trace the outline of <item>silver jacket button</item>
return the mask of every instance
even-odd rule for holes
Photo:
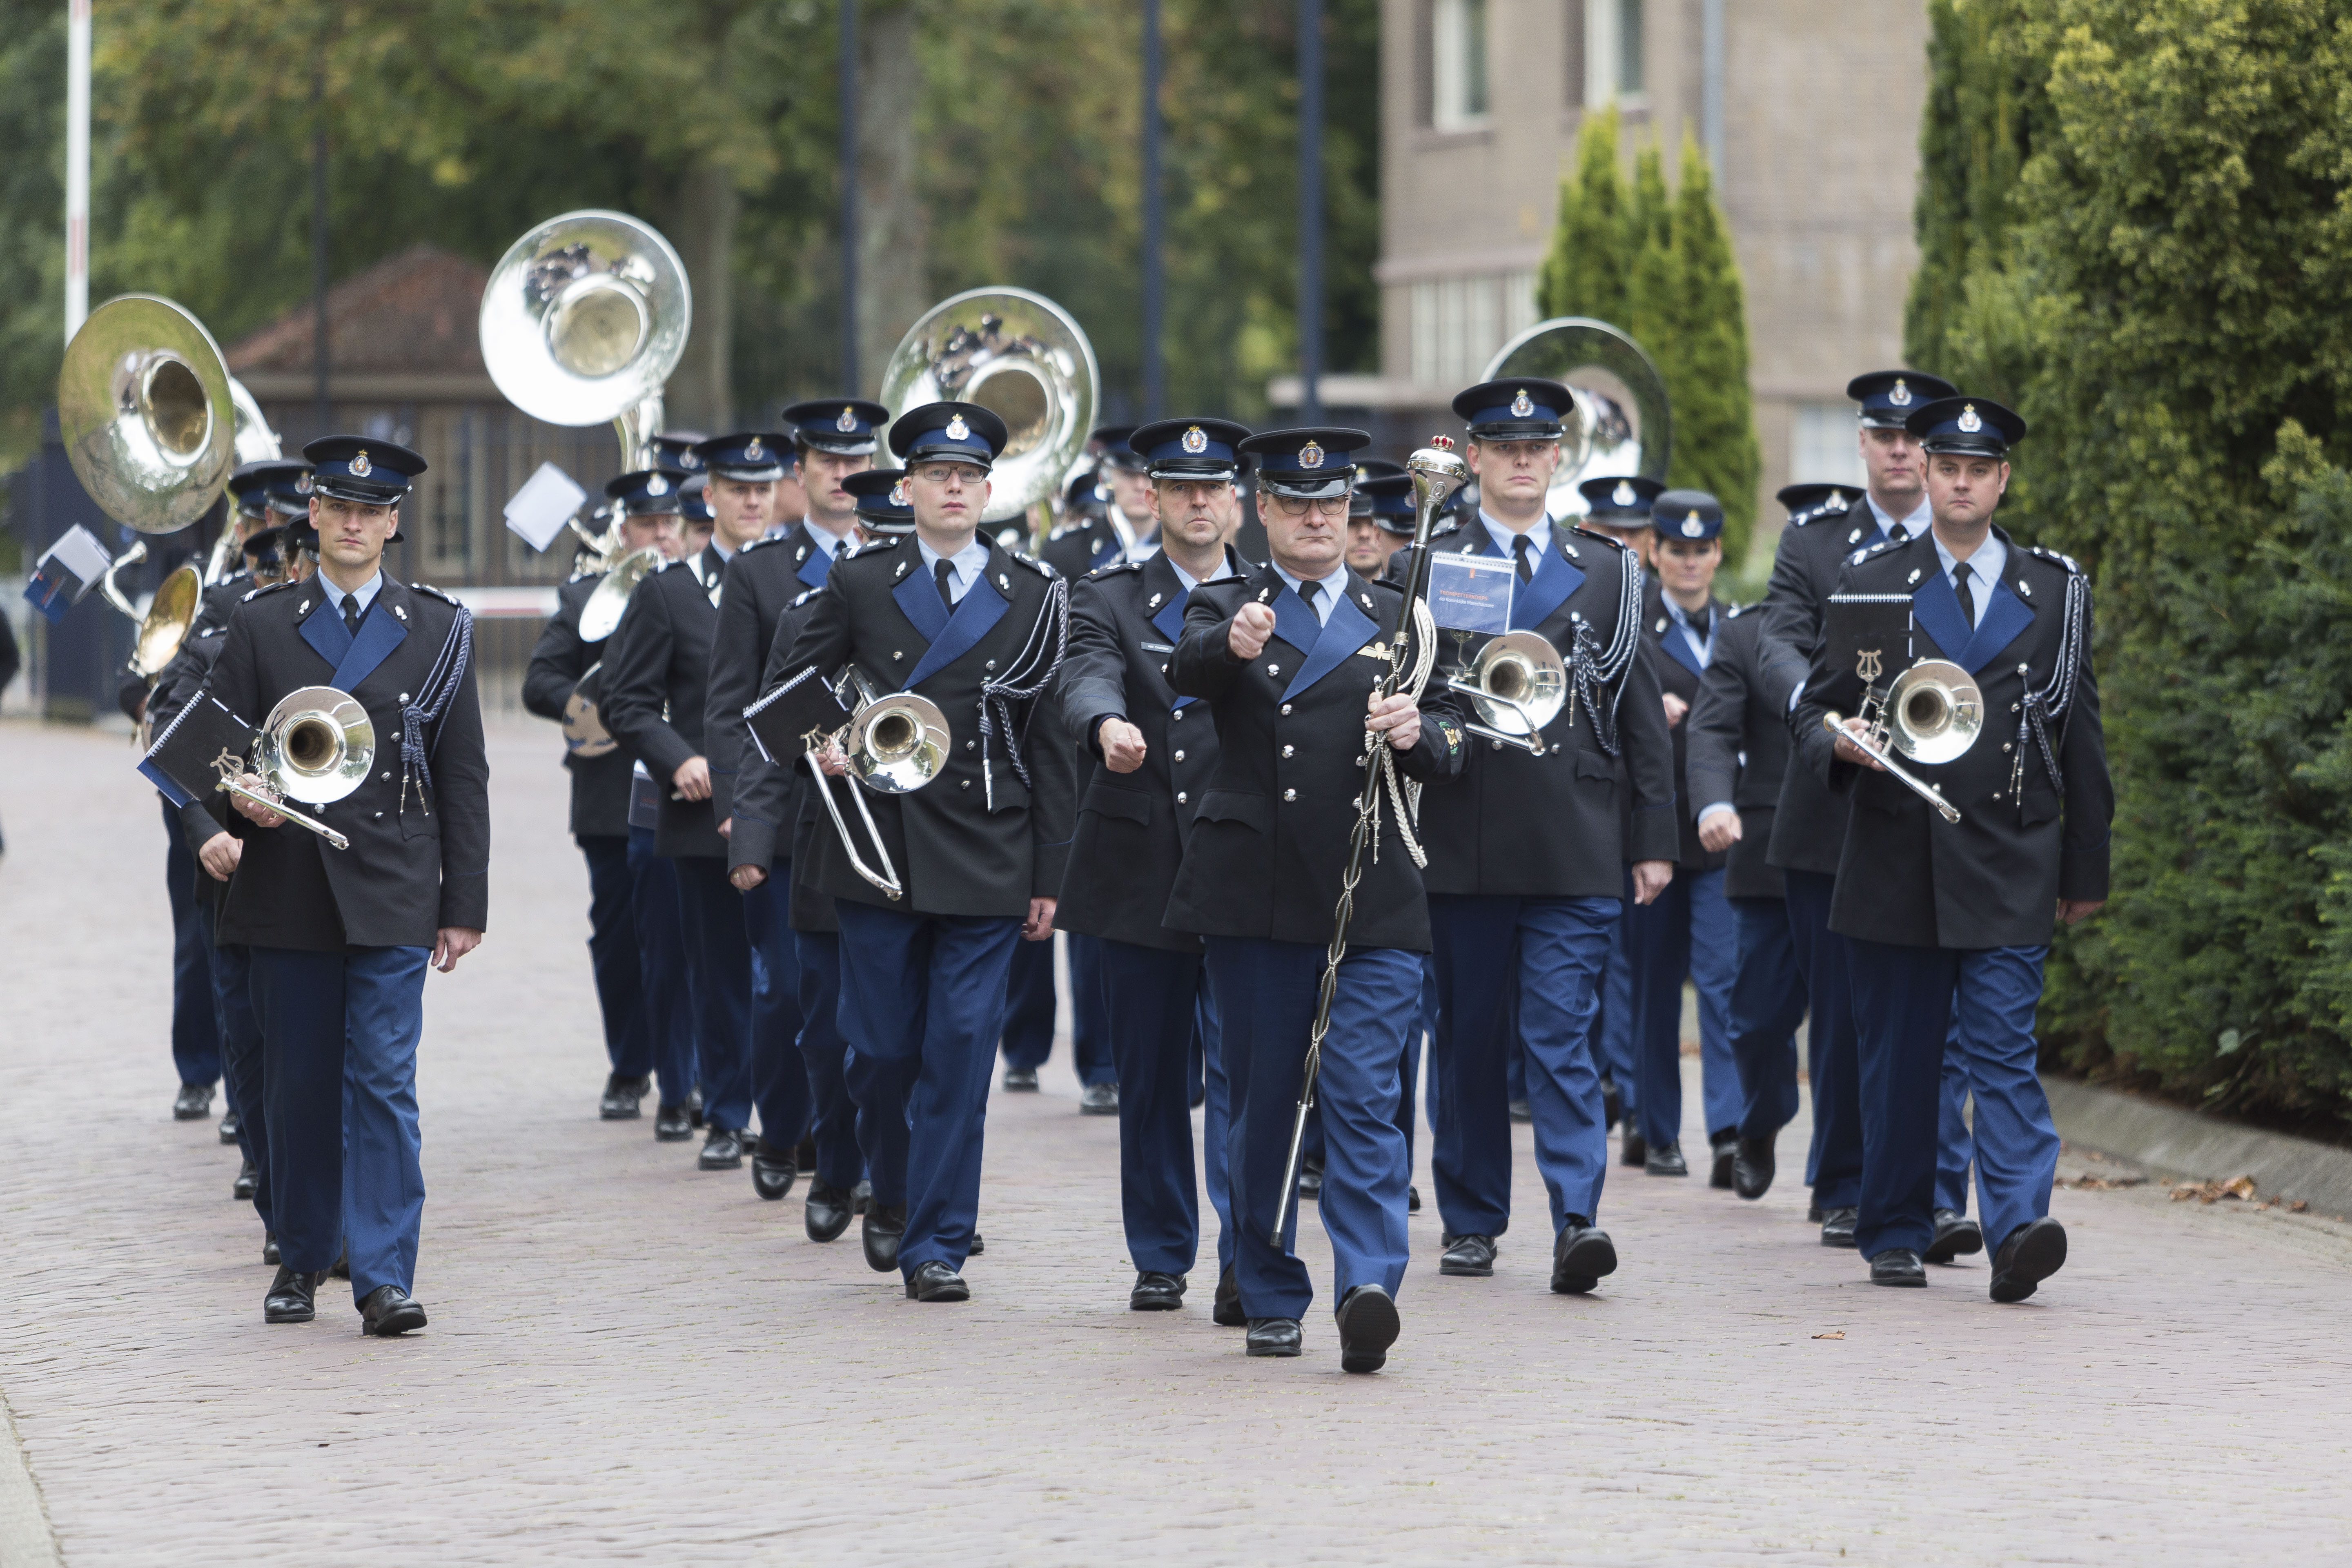
[[[1277,678],[1280,674],[1280,665],[1270,663],[1267,668],[1269,676]]]
[[[1283,703],[1279,710],[1281,716],[1290,716],[1292,710],[1292,705],[1288,703]]]
[[[1185,711],[1181,709],[1176,709],[1172,714],[1172,719],[1176,721],[1181,721],[1185,716]]]
[[[961,787],[968,790],[971,786],[972,781],[966,779],[961,782]]]
[[[1180,748],[1173,752],[1173,761],[1180,763],[1185,760],[1186,752]]]
[[[1295,746],[1290,744],[1285,744],[1282,749],[1282,756],[1286,759],[1295,756]]]
[[[1176,796],[1176,800],[1180,805],[1188,803],[1188,793],[1180,791]]]
[[[1297,798],[1297,792],[1295,788],[1285,789],[1284,796],[1285,802],[1295,802]]]

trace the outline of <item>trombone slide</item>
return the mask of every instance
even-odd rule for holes
[[[868,868],[856,848],[854,839],[835,800],[831,778],[819,764],[820,749],[813,744],[807,752],[814,784],[835,826],[854,870],[895,902],[902,898],[904,890],[856,781],[845,777],[845,781],[884,868],[879,875]]]
[[[1937,792],[1898,763],[1885,747],[1844,730],[1840,714],[1831,711],[1823,715],[1823,729],[1848,742],[1934,807],[1947,822],[1956,824],[1961,820],[1961,813]]]
[[[322,837],[338,849],[349,849],[349,840],[342,835],[313,818],[293,809],[283,802],[247,787],[224,775],[217,786],[220,790],[266,808],[288,821],[302,826]]]

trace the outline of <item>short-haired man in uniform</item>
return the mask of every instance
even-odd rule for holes
[[[1122,1215],[1130,1261],[1139,1273],[1129,1301],[1136,1311],[1179,1308],[1198,1248],[1199,1226],[1187,1078],[1205,977],[1201,938],[1163,924],[1189,827],[1218,760],[1211,708],[1170,688],[1167,670],[1192,591],[1202,584],[1243,576],[1245,566],[1225,542],[1239,501],[1234,488],[1245,426],[1213,418],[1179,418],[1144,425],[1131,437],[1147,467],[1161,547],[1144,560],[1104,566],[1079,582],[1073,592],[1071,647],[1062,678],[1062,710],[1087,771],[1056,924],[1098,942],[1111,1049],[1118,1076]],[[1219,1312],[1239,1316],[1223,1279],[1233,1253],[1225,1179],[1226,1086],[1214,1037],[1206,1039],[1208,1190],[1221,1218]]]
[[[847,1075],[873,1189],[863,1232],[868,1266],[900,1272],[911,1300],[966,1301],[970,1288],[959,1273],[973,1241],[986,1104],[1013,944],[1048,941],[1071,833],[1073,773],[1069,750],[1032,720],[1053,704],[1053,683],[1066,639],[1066,591],[1050,567],[978,535],[992,465],[1008,437],[1001,418],[977,405],[946,402],[909,410],[889,430],[917,523],[911,540],[882,540],[836,563],[786,656],[786,668],[831,679],[854,664],[880,692],[910,691],[936,702],[950,729],[942,768],[921,790],[867,798],[877,836],[903,889],[895,899],[856,871],[839,842],[821,837],[812,880],[834,899],[841,928],[841,1025],[855,1051]],[[865,859],[876,864],[860,813],[849,813]],[[829,773],[846,771],[837,751],[819,761]]]
[[[1788,769],[1767,853],[1768,863],[1783,870],[1789,919],[1809,995],[1807,1074],[1812,1100],[1813,1134],[1805,1174],[1823,1246],[1851,1247],[1860,1192],[1862,1150],[1847,942],[1828,925],[1831,897],[1846,827],[1849,803],[1823,788],[1811,768]],[[1825,607],[1847,556],[1879,541],[1901,542],[1925,531],[1928,523],[1923,455],[1905,423],[1914,409],[1956,390],[1939,378],[1907,370],[1856,375],[1845,389],[1858,405],[1858,448],[1868,482],[1862,507],[1829,498],[1780,534],[1764,601],[1765,636],[1809,665],[1820,644]]]
[[[424,1198],[415,1072],[427,963],[447,972],[480,941],[488,919],[488,784],[466,609],[436,590],[399,584],[382,569],[385,546],[399,538],[399,504],[426,464],[415,452],[362,437],[327,437],[304,447],[314,474],[310,515],[320,540],[320,576],[257,592],[234,614],[207,690],[236,715],[260,723],[281,699],[307,686],[331,685],[362,707],[381,747],[370,776],[345,798],[310,812],[350,841],[343,850],[240,796],[242,849],[219,921],[220,940],[249,947],[253,999],[261,1031],[272,1206],[282,1263],[265,1300],[266,1321],[309,1321],[317,1284],[345,1250],[364,1332],[388,1337],[425,1326],[425,1311],[412,1297]]]
[[[635,755],[617,742],[599,755],[568,748],[563,762],[571,779],[570,829],[585,862],[591,889],[589,953],[607,1048],[608,1074],[598,1109],[603,1121],[636,1119],[656,1068],[656,1024],[647,1012],[646,964],[635,896],[639,874],[632,862],[628,810]],[[582,614],[606,576],[585,571],[558,589],[558,605],[535,645],[521,684],[524,707],[538,716],[562,722],[577,685],[607,649],[582,636]],[[678,469],[658,467],[616,477],[604,487],[626,551],[676,549]],[[690,1049],[682,1061],[662,1058],[663,1086],[681,1105],[693,1089]]]
[[[1561,421],[1574,407],[1567,387],[1542,378],[1509,378],[1465,389],[1452,405],[1468,429],[1467,459],[1479,481],[1478,510],[1443,540],[1444,554],[1511,563],[1508,630],[1538,635],[1560,655],[1573,697],[1542,731],[1543,753],[1472,736],[1459,783],[1424,795],[1423,826],[1442,1032],[1433,1168],[1444,1232],[1442,1274],[1488,1277],[1510,1215],[1510,1137],[1506,1071],[1516,1015],[1539,1172],[1548,1194],[1554,1292],[1586,1293],[1617,1266],[1612,1240],[1595,1226],[1607,1162],[1605,1111],[1591,1044],[1597,997],[1629,861],[1639,902],[1654,900],[1672,880],[1675,837],[1672,753],[1653,668],[1640,653],[1641,568],[1628,551],[1605,538],[1554,524],[1546,502],[1559,461]]]
[[[1103,505],[1087,507],[1079,517],[1053,531],[1039,552],[1040,557],[1073,582],[1094,570],[1129,559],[1144,559],[1151,552],[1158,527],[1144,459],[1129,444],[1135,426],[1111,424],[1090,431],[1087,444],[1101,454],[1094,479],[1098,491],[1108,498]]]
[[[2087,580],[2069,557],[2018,545],[1991,521],[2025,421],[1989,399],[1951,396],[1913,409],[1906,427],[1926,453],[1931,529],[1902,544],[1879,543],[1847,557],[1838,592],[1909,598],[1908,658],[1948,659],[1975,679],[1986,721],[1972,745],[1947,763],[1907,762],[1906,768],[1962,815],[1946,821],[1853,744],[1864,677],[1822,644],[1797,708],[1797,742],[1805,765],[1853,801],[1830,920],[1851,944],[1864,1154],[1855,1239],[1875,1285],[1925,1286],[1923,1256],[1936,1238],[1935,1194],[1941,1088],[1948,1038],[1962,1056],[1975,1102],[1974,1146],[1984,1242],[1993,1252],[1990,1290],[1994,1301],[2023,1300],[2066,1259],[2065,1230],[2047,1214],[2060,1144],[2037,1073],[2035,1019],[2051,933],[2094,912],[2106,897],[2113,799],[2090,650],[2093,639]],[[1905,659],[1887,658],[1873,679],[1892,684]],[[1851,716],[1835,737],[1822,729],[1831,711]]]
[[[782,616],[795,597],[822,584],[834,561],[852,548],[856,502],[842,481],[870,466],[887,408],[851,397],[796,403],[782,413],[792,431],[805,512],[799,520],[776,526],[738,552],[726,568],[709,663],[705,735],[711,763],[712,807],[721,837],[732,837],[733,789],[751,747],[743,710],[756,700]],[[762,1132],[750,1149],[753,1186],[763,1199],[783,1199],[797,1178],[796,1149],[810,1118],[809,1084],[798,1043],[803,1026],[796,952],[789,918],[792,891],[789,836],[780,874],[748,885],[737,878],[752,965],[751,1048],[754,1095]]]
[[[1405,781],[1443,782],[1460,772],[1464,738],[1456,706],[1440,689],[1381,696],[1391,637],[1406,610],[1401,591],[1349,573],[1343,564],[1353,452],[1370,440],[1360,430],[1302,428],[1250,437],[1271,563],[1244,578],[1194,588],[1171,668],[1175,692],[1207,700],[1222,742],[1215,774],[1205,782],[1164,924],[1204,935],[1233,1103],[1229,1182],[1237,1241],[1236,1278],[1252,1356],[1298,1356],[1301,1320],[1314,1295],[1306,1266],[1283,1247],[1284,1171],[1368,756],[1393,773],[1382,795],[1381,854],[1364,854],[1346,952],[1338,971],[1317,1096],[1328,1154],[1318,1208],[1334,1251],[1336,1314],[1345,1371],[1377,1371],[1400,1331],[1394,1299],[1408,1262],[1406,1145],[1393,1120],[1406,1031],[1417,1017],[1429,917],[1408,824],[1396,819]]]
[[[697,448],[706,466],[715,531],[704,550],[666,564],[638,584],[608,658],[603,714],[607,729],[645,762],[660,790],[656,848],[676,865],[694,1006],[706,1139],[697,1162],[702,1170],[740,1169],[754,1100],[751,1058],[751,956],[740,897],[727,879],[727,841],[717,830],[708,746],[708,683],[724,575],[731,558],[763,536],[771,512],[786,439],[769,433],[748,432],[713,438]]]

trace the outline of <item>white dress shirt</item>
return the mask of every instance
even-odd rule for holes
[[[950,595],[958,605],[983,572],[988,557],[988,544],[976,534],[967,545],[951,556],[942,556],[918,534],[919,552],[926,576],[936,579],[936,563],[944,559],[950,563]]]
[[[1319,624],[1327,624],[1335,608],[1339,595],[1345,591],[1346,580],[1344,568],[1336,567],[1329,574],[1317,581],[1317,593],[1307,601],[1309,608],[1316,614]],[[1275,570],[1294,592],[1299,591],[1303,581],[1275,563]]]
[[[1990,608],[1993,590],[2006,563],[2006,548],[2000,539],[1990,532],[1967,562],[1970,573],[1969,591],[1974,615],[1971,631],[1980,625]],[[1956,569],[1960,563],[1947,548],[1939,537],[1932,540],[1946,578],[1957,590]]]

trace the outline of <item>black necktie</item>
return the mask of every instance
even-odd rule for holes
[[[953,564],[947,559],[940,559],[935,563],[934,575],[939,593],[943,604],[952,612],[955,604],[952,587]]]
[[[1297,592],[1311,612],[1315,610],[1317,595],[1321,584],[1316,580],[1301,581]]]
[[[361,623],[362,613],[356,594],[347,594],[342,603],[342,618],[348,631],[355,636]]]
[[[1963,616],[1972,632],[1975,626],[1976,617],[1974,599],[1970,585],[1971,573],[1969,564],[1964,562],[1956,563],[1954,570],[1955,590]]]
[[[1519,581],[1524,583],[1531,581],[1534,572],[1532,542],[1526,534],[1520,534],[1514,539],[1514,546],[1517,556],[1517,574]]]

